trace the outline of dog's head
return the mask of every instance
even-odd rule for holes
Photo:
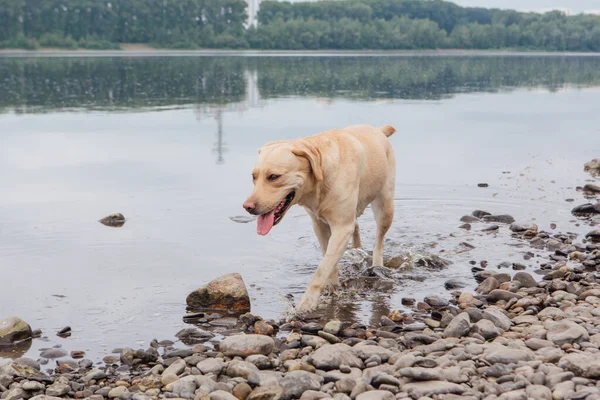
[[[258,158],[252,173],[254,188],[251,194],[243,205],[247,212],[258,216],[257,232],[261,235],[267,235],[272,227],[280,222],[291,206],[299,202],[308,192],[312,191],[317,183],[323,180],[323,173],[321,165],[321,155],[318,149],[310,144],[300,141],[281,141],[269,143],[260,149]]]

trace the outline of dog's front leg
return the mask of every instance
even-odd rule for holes
[[[337,274],[338,263],[342,257],[348,243],[353,234],[355,227],[354,222],[340,226],[335,226],[331,228],[331,234],[325,254],[299,304],[298,311],[305,312],[315,309],[318,303],[319,297],[324,288]]]

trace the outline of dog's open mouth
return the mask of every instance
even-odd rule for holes
[[[278,224],[282,219],[285,214],[289,208],[295,196],[295,191],[292,191],[272,210],[270,212],[260,215],[257,220],[257,233],[264,236],[269,233],[273,226]]]

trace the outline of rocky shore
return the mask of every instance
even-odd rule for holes
[[[17,358],[0,366],[0,398],[10,400],[25,399],[48,400],[61,398],[143,400],[170,398],[223,400],[336,399],[341,400],[448,399],[522,400],[531,399],[600,399],[600,254],[599,205],[590,203],[573,208],[572,214],[592,229],[584,238],[571,233],[547,233],[532,223],[517,223],[508,215],[493,215],[480,211],[462,218],[462,229],[472,229],[481,222],[481,231],[495,232],[500,224],[507,226],[512,235],[530,249],[523,258],[537,258],[539,268],[531,274],[520,262],[493,269],[484,261],[469,266],[478,285],[475,291],[462,291],[460,282],[446,281],[446,288],[454,290],[450,299],[432,295],[422,300],[405,298],[400,307],[381,319],[375,327],[342,321],[311,319],[284,321],[267,321],[248,312],[235,317],[219,312],[188,314],[199,323],[177,333],[178,342],[153,340],[148,349],[119,348],[99,362],[86,359],[83,352],[68,352],[57,348],[44,350],[39,359]],[[239,274],[225,276],[220,284],[212,282],[188,296],[188,304],[218,308],[218,303],[242,312],[250,306],[247,292]],[[19,342],[34,335],[30,326],[13,317],[0,323],[0,340]],[[230,327],[227,335],[217,336],[205,328],[209,324]]]

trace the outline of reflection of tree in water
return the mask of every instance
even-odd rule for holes
[[[194,107],[197,119],[201,119],[206,116],[213,116],[217,122],[217,139],[214,145],[213,152],[217,153],[217,164],[221,164],[225,163],[223,155],[227,150],[225,146],[226,144],[223,139],[224,134],[223,129],[223,120],[225,112],[231,112],[236,111],[241,113],[252,107],[258,107],[262,105],[257,84],[257,71],[246,70],[244,71],[245,93],[245,97],[240,101],[232,103],[215,103],[198,104]],[[226,88],[222,85],[221,93],[225,92]]]
[[[549,57],[527,56],[427,56],[389,56],[385,57],[242,57],[58,58],[3,58],[0,63],[0,112],[11,110],[27,113],[66,110],[139,110],[192,105],[204,115],[208,108],[222,107],[224,111],[241,111],[258,106],[266,99],[296,96],[306,96],[323,99],[343,98],[370,101],[377,99],[440,99],[466,92],[492,92],[522,87],[558,90],[567,85],[582,87],[600,86],[600,58],[591,56],[574,57],[556,56]]]
[[[213,151],[217,153],[218,157],[216,163],[219,164],[223,164],[224,162],[223,153],[227,151],[224,145],[223,138],[223,134],[222,121],[223,115],[222,110],[218,110],[214,118],[217,119],[218,126],[217,133],[217,142],[215,143]]]

